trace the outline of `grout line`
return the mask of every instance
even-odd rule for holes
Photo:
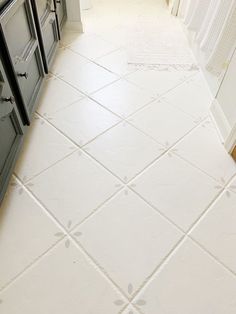
[[[145,288],[145,287],[149,285],[152,280],[156,275],[165,265],[172,257],[182,244],[184,241],[186,237],[186,235],[182,235],[179,240],[178,240],[170,251],[166,256],[164,256],[160,263],[159,263],[148,277],[144,281],[138,290],[137,289],[130,300],[130,302],[134,307],[135,305],[136,304],[132,303],[135,299]]]
[[[95,93],[106,87],[107,87],[112,84],[120,80],[122,78],[117,76],[117,78],[116,79],[95,90],[91,92],[86,92],[81,90],[71,83],[65,80],[61,74],[60,74],[56,77],[59,79],[71,86],[82,94],[83,94],[88,97],[91,95],[89,94]]]
[[[187,237],[192,241],[203,251],[212,259],[225,270],[236,279],[236,272],[235,272],[227,266],[222,262],[213,254],[207,249],[199,242],[190,235],[188,233]]]
[[[199,70],[193,72],[197,72],[193,74],[192,74],[187,77],[183,77],[178,83],[164,92],[159,94],[160,93],[155,92],[150,89],[143,87],[140,85],[131,80],[129,80],[128,76],[130,76],[138,71],[142,71],[143,70],[138,70],[132,73],[127,74],[123,76],[123,79],[142,89],[144,89],[148,92],[153,93],[152,97],[156,95],[158,98],[166,97],[164,96],[169,93],[173,90],[177,88],[183,84],[191,78],[198,74],[199,72]],[[144,69],[143,71],[145,71]],[[152,71],[151,69],[150,71]]]
[[[98,134],[90,140],[86,142],[81,145],[80,145],[74,140],[65,133],[51,122],[53,120],[51,119],[47,119],[47,118],[42,116],[39,114],[38,114],[42,119],[46,120],[46,122],[58,132],[65,137],[65,138],[70,140],[72,144],[73,144],[77,147],[81,149],[88,144],[97,138],[101,135],[102,135],[114,127],[123,122],[122,121],[118,116],[119,120],[105,130]]]
[[[93,93],[91,94],[90,94],[89,98],[94,101],[105,109],[109,111],[118,117],[124,120],[131,118],[134,115],[149,105],[158,100],[158,98],[153,98],[155,97],[150,96],[150,101],[142,105],[141,106],[141,107],[137,109],[130,114],[126,116],[123,116],[113,111],[109,108],[102,104],[100,101],[96,100],[96,98],[93,98],[93,95],[97,93]],[[145,92],[146,94],[146,91]]]
[[[95,258],[92,257],[88,251],[84,248],[80,242],[76,240],[72,235],[71,237],[75,245],[81,250],[88,259],[92,262],[93,266],[93,268],[95,264],[96,267],[95,268],[98,268],[99,270],[106,279],[112,283],[114,287],[118,290],[124,299],[129,302],[129,299],[127,295],[126,297],[126,294],[119,286],[110,276],[104,268],[97,262]]]
[[[222,188],[219,192],[214,198],[207,206],[200,215],[192,224],[185,233],[188,234],[190,234],[200,222],[208,213],[211,209],[212,207],[222,195],[224,193],[224,189],[222,186]]]
[[[158,157],[161,158],[165,155],[167,155],[170,151],[173,155],[177,155],[178,158],[180,156],[173,152],[172,151],[179,143],[180,142],[187,136],[193,132],[199,125],[200,124],[196,124],[192,129],[177,141],[171,146],[167,148],[161,156]],[[145,135],[146,135],[156,142],[158,144],[164,147],[163,145],[164,144],[157,141],[131,123],[128,120],[127,123],[129,123],[133,126],[138,130],[140,131]],[[143,170],[142,172],[137,175],[132,179],[128,182],[131,183],[141,175],[142,175],[142,173],[150,168],[151,168],[152,164],[149,165],[149,166],[144,169]],[[191,164],[191,166],[199,170],[201,170],[197,168],[197,167]],[[184,161],[188,163],[185,159]],[[216,183],[218,182],[215,179]]]
[[[0,289],[0,294],[4,293],[6,290],[10,289],[13,284],[14,286],[15,281],[16,281],[25,275],[26,272],[34,267],[37,263],[41,261],[41,259],[51,251],[60,243],[64,240],[66,236],[61,236],[63,237],[59,239],[54,243],[46,250],[41,254],[36,257],[35,259],[16,275],[2,287]],[[42,207],[41,205],[40,207]]]
[[[146,199],[134,189],[132,187],[128,186],[128,188],[140,198],[147,204],[150,206],[148,207],[152,207],[154,211],[155,211],[165,220],[173,226],[171,227],[174,227],[179,231],[182,233],[185,233],[185,231],[173,221],[161,211],[159,209]]]
[[[87,216],[82,220],[73,226],[70,230],[70,232],[74,232],[74,231],[82,226],[91,218],[100,212],[106,204],[110,202],[118,196],[125,188],[125,187],[121,185],[120,189],[119,189],[107,199],[104,201],[98,206]]]

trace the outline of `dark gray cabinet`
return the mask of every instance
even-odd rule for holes
[[[65,22],[67,17],[66,4],[66,0],[54,0],[56,11],[57,18],[59,31],[61,31]]]
[[[55,11],[55,5],[53,0],[31,0],[35,18],[35,22],[38,33],[41,51],[44,63],[45,72],[48,73],[50,65],[57,47],[59,39],[58,27],[57,22]]]
[[[66,0],[53,0],[56,11],[57,22],[58,28],[59,37],[61,37],[61,32],[64,25],[67,17],[66,6]]]
[[[20,148],[23,141],[24,135],[27,131],[39,97],[45,73],[47,73],[57,47],[61,29],[66,19],[66,5],[65,0],[0,0],[0,205],[8,184]]]
[[[24,129],[19,112],[17,106],[16,101],[9,84],[8,79],[4,70],[2,63],[0,59],[0,204],[4,195],[11,173],[11,169],[13,168],[19,150],[23,139]]]
[[[23,102],[29,117],[31,116],[34,110],[41,85],[43,81],[44,71],[37,34],[34,21],[34,18],[31,6],[30,0],[16,0],[11,2],[1,16],[1,28],[9,53],[14,72]]]

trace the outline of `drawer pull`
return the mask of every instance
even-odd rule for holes
[[[27,72],[23,72],[25,73],[18,73],[18,76],[21,77],[25,77],[25,79],[28,79],[29,75]]]
[[[57,4],[61,4],[61,1],[59,0],[56,1]]]
[[[51,13],[56,13],[56,10],[51,10]]]
[[[16,103],[15,102],[15,98],[12,96],[11,96],[7,98],[3,98],[1,99],[5,102],[10,102],[12,104]]]

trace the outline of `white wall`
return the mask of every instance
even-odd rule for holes
[[[80,0],[66,0],[67,12],[67,19],[66,28],[69,30],[74,31],[83,32],[83,28],[81,18],[81,11]]]
[[[227,71],[224,79],[218,93],[217,97],[216,97],[226,117],[231,128],[233,128],[236,123],[236,51],[233,56],[232,60]]]
[[[215,100],[211,108],[212,115],[215,120],[226,149],[231,152],[234,147],[235,147],[236,143],[236,51],[235,51],[232,58],[227,71],[218,92]]]

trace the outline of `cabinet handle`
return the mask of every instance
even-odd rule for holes
[[[3,98],[1,99],[5,102],[10,102],[12,104],[16,103],[15,102],[15,98],[12,96],[11,96],[7,98]]]
[[[51,10],[51,13],[56,13],[56,10]]]
[[[59,0],[57,0],[56,3],[61,4],[61,1]]]
[[[28,79],[29,75],[27,72],[23,72],[25,73],[18,73],[17,75],[20,77],[25,77],[25,79]]]

